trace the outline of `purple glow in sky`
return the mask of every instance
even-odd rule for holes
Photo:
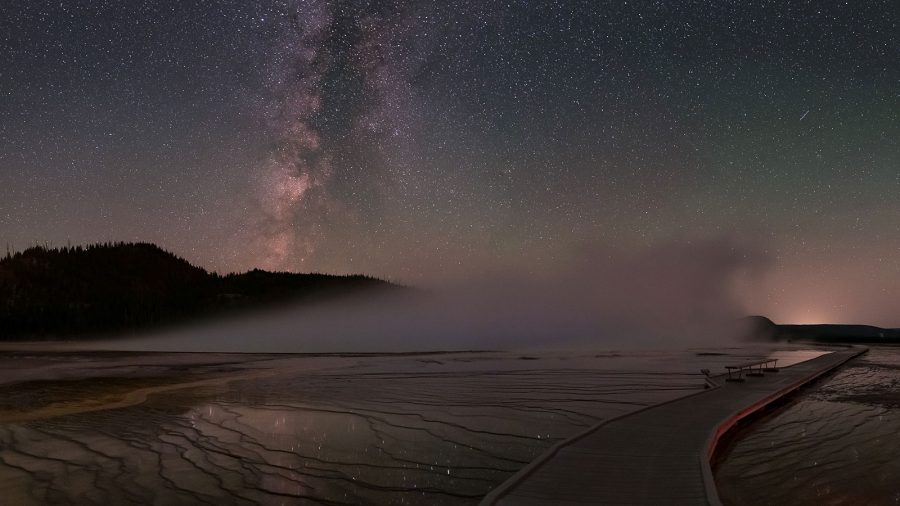
[[[504,271],[528,278],[564,271],[590,251],[623,251],[637,257],[709,243],[737,245],[736,257],[748,260],[724,278],[745,312],[767,314],[777,321],[844,321],[900,326],[894,302],[900,297],[900,115],[897,14],[894,2],[738,2],[474,1],[336,0],[68,2],[4,1],[0,15],[0,237],[16,250],[38,242],[58,245],[121,240],[152,241],[206,268],[226,272],[255,268],[366,274],[428,285]]]

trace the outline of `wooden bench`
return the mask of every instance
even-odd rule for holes
[[[728,375],[725,381],[736,382],[744,382],[743,376],[745,371],[747,376],[764,376],[764,372],[778,372],[777,365],[777,359],[764,359],[743,364],[728,366],[725,367]]]

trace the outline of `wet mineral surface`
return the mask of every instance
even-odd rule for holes
[[[378,355],[291,355],[49,352],[0,352],[0,494],[14,504],[472,504],[552,445],[605,419],[704,388],[699,369],[747,359],[744,352],[585,353],[580,352],[525,354],[493,352]]]

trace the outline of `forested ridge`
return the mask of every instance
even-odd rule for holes
[[[395,288],[399,286],[374,278],[360,275],[344,276],[257,271],[222,276],[192,265],[185,260],[152,244],[142,243],[107,243],[94,245],[56,248],[35,247],[0,258],[0,339],[47,338],[69,338],[87,335],[110,334],[294,301],[311,301],[368,290]]]

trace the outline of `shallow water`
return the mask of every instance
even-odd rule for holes
[[[806,389],[788,404],[754,423],[740,435],[730,450],[722,456],[715,473],[720,495],[725,504],[744,505],[776,504],[819,505],[900,504],[900,347],[872,347],[867,354],[849,363],[834,374]]]
[[[570,352],[527,354],[501,353],[459,353],[405,356],[349,357],[163,355],[91,356],[18,356],[9,362],[23,369],[27,359],[41,365],[27,382],[3,386],[0,400],[0,496],[16,504],[304,504],[472,504],[552,445],[605,419],[696,391],[704,386],[700,368],[714,369],[766,354],[768,350],[727,349],[711,351],[603,353]],[[804,354],[793,352],[782,355],[786,362]],[[53,370],[53,377],[39,377]]]

